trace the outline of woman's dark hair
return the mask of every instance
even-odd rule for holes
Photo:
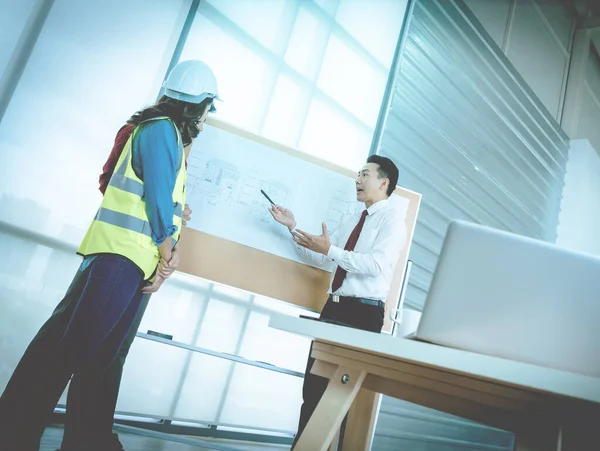
[[[208,108],[210,108],[213,102],[213,98],[207,98],[199,104],[194,104],[170,98],[166,96],[162,96],[155,105],[138,111],[130,117],[127,123],[136,126],[142,122],[156,117],[167,116],[175,123],[181,134],[184,146],[190,144],[193,139],[198,136],[199,130],[196,123]]]
[[[389,198],[392,194],[396,188],[399,176],[399,171],[396,165],[388,158],[377,155],[372,155],[367,159],[367,163],[371,163],[378,164],[378,178],[389,178],[389,184],[387,190],[387,194]]]

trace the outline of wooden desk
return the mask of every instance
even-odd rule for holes
[[[415,341],[291,317],[273,316],[270,322],[271,327],[314,338],[313,356],[316,360],[311,372],[330,379],[327,390],[293,451],[327,451],[344,417],[361,388],[401,399],[482,423],[514,432],[516,436],[515,450],[524,451],[599,451],[600,445],[593,437],[600,428],[600,379]],[[360,449],[344,442],[344,451]],[[362,445],[360,450],[369,450]]]

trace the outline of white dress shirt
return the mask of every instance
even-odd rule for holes
[[[316,253],[300,246],[296,246],[300,252],[318,266],[323,266],[330,262],[328,269],[332,269],[332,273],[329,290],[331,295],[331,285],[338,265],[348,272],[341,286],[334,294],[342,296],[349,296],[385,300],[388,294],[392,280],[394,269],[406,241],[406,229],[404,219],[400,213],[389,206],[389,201],[385,199],[370,206],[361,232],[354,250],[345,252],[344,248],[351,234],[361,217],[360,213],[343,218],[342,222],[338,228],[330,237],[330,248],[327,256]]]

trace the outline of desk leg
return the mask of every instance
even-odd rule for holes
[[[344,418],[356,396],[366,376],[366,372],[350,368],[338,367],[328,383],[327,388],[294,448],[294,451],[327,451]]]
[[[380,394],[365,389],[361,389],[358,394],[348,413],[348,419],[342,445],[342,451],[369,451],[371,448],[372,441],[379,404]]]

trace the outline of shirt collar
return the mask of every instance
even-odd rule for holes
[[[368,213],[368,215],[372,215],[388,207],[389,203],[389,199],[384,199],[382,200],[377,202],[372,205],[367,209]]]

